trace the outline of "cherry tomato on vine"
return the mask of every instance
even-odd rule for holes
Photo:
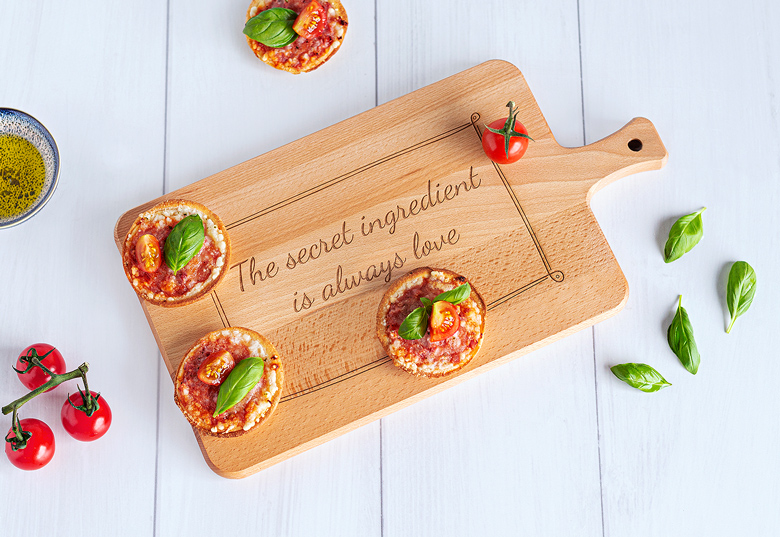
[[[139,267],[146,272],[151,273],[155,272],[160,266],[162,258],[160,245],[158,239],[154,236],[150,234],[143,234],[138,240],[136,244],[136,256]]]
[[[457,309],[453,304],[444,300],[440,300],[433,304],[430,318],[430,342],[441,341],[455,334],[460,326],[460,321]]]
[[[23,470],[35,470],[41,468],[50,462],[55,452],[55,440],[52,430],[44,422],[34,418],[28,418],[19,420],[23,431],[28,431],[31,435],[27,442],[26,447],[13,451],[12,444],[7,442],[5,446],[5,453],[11,463],[15,466]],[[12,428],[6,436],[8,438],[14,435]]]
[[[35,351],[40,358],[50,351],[47,357],[41,360],[42,364],[55,374],[62,374],[66,373],[66,365],[64,359],[59,351],[51,345],[43,343],[36,343],[25,348],[20,354],[16,364],[17,375],[20,381],[30,390],[34,390],[52,378],[38,367],[33,367],[25,373],[20,373],[17,371],[24,371],[29,366],[22,362],[21,358],[28,355],[31,349],[35,349]],[[53,390],[56,386],[51,388],[47,391]]]
[[[528,136],[528,132],[524,125],[516,119],[519,110],[515,110],[515,103],[510,101],[507,105],[510,109],[509,116],[492,122],[488,125],[483,133],[482,140],[483,149],[488,157],[498,164],[508,164],[516,162],[524,155],[528,147],[528,142],[532,139]]]
[[[92,397],[96,398],[99,407],[89,417],[85,411],[78,409],[73,406],[84,407],[82,393],[78,392],[70,395],[61,408],[61,419],[64,429],[75,439],[81,441],[93,441],[103,436],[110,427],[112,420],[112,412],[104,397],[91,390]]]

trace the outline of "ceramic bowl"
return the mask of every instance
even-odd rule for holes
[[[8,217],[0,216],[0,229],[10,227],[21,223],[29,219],[44,207],[54,193],[58,182],[60,167],[60,160],[58,148],[54,139],[46,128],[32,116],[18,110],[6,108],[0,108],[0,136],[7,135],[14,135],[23,138],[31,143],[39,152],[43,160],[45,168],[45,181],[40,194],[34,201],[23,213]]]

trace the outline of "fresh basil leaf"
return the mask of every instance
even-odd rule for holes
[[[727,291],[727,303],[731,318],[730,323],[726,332],[730,332],[737,318],[745,313],[749,308],[753,301],[756,289],[756,285],[757,281],[754,269],[746,262],[742,261],[738,261],[732,265],[728,278]]]
[[[668,343],[672,351],[675,353],[682,364],[689,372],[695,375],[697,373],[700,362],[700,357],[694,337],[693,328],[686,311],[681,304],[681,297],[680,295],[677,311],[669,327],[667,334]]]
[[[420,297],[420,301],[422,302],[424,306],[428,307],[432,307],[433,303],[431,300],[425,297]]]
[[[204,226],[200,216],[196,215],[191,215],[182,219],[171,231],[165,241],[164,248],[164,258],[167,265],[175,274],[180,270],[199,252],[203,245],[205,237]]]
[[[700,241],[703,236],[703,229],[702,214],[706,207],[698,211],[680,218],[672,225],[664,250],[664,259],[667,264],[678,259],[688,252]]]
[[[287,46],[298,38],[298,34],[293,29],[293,25],[298,15],[294,10],[283,8],[272,8],[263,11],[248,20],[243,31],[243,33],[252,39],[272,48],[279,48]]]
[[[664,379],[661,374],[652,367],[648,365],[640,363],[626,363],[613,366],[611,370],[616,377],[633,387],[647,393],[654,392],[672,385]]]
[[[262,379],[264,368],[264,362],[262,358],[256,357],[249,357],[238,362],[220,386],[215,410],[213,416],[216,417],[230,409],[242,400],[257,383]]]
[[[471,292],[471,288],[469,284],[465,283],[453,289],[440,294],[434,298],[434,302],[439,301],[447,301],[453,304],[458,304],[468,298]]]
[[[400,326],[398,332],[400,337],[407,340],[414,340],[422,338],[425,334],[427,330],[429,315],[428,306],[422,306],[412,311],[404,320]]]

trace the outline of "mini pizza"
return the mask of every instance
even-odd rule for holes
[[[477,353],[482,343],[485,324],[485,305],[481,296],[467,281],[464,277],[447,270],[424,267],[415,270],[396,281],[386,292],[380,304],[377,316],[377,334],[385,350],[396,365],[415,375],[429,377],[440,377],[454,372],[465,366]]]
[[[190,423],[205,434],[222,437],[232,437],[244,434],[268,419],[279,402],[283,380],[283,368],[276,349],[265,337],[249,329],[236,326],[208,333],[193,346],[180,363],[174,382],[175,386],[174,400]]]
[[[296,74],[314,70],[327,61],[338,49],[344,38],[348,24],[347,14],[339,0],[253,0],[247,12],[247,24],[244,31],[250,46],[255,55],[270,66]]]
[[[181,200],[169,200],[155,206],[138,216],[127,235],[123,247],[123,263],[126,276],[139,296],[156,305],[171,307],[188,304],[206,295],[226,275],[230,254],[230,242],[223,223],[215,214],[199,203]]]

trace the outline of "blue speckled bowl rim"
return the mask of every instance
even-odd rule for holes
[[[40,131],[53,150],[55,168],[51,185],[44,197],[27,213],[22,215],[16,219],[5,223],[0,223],[0,230],[18,225],[29,219],[42,209],[47,203],[54,193],[58,184],[60,171],[60,157],[58,147],[53,137],[46,127],[41,122],[31,115],[23,111],[14,108],[0,107],[0,112],[8,112],[18,114],[40,129]]]

